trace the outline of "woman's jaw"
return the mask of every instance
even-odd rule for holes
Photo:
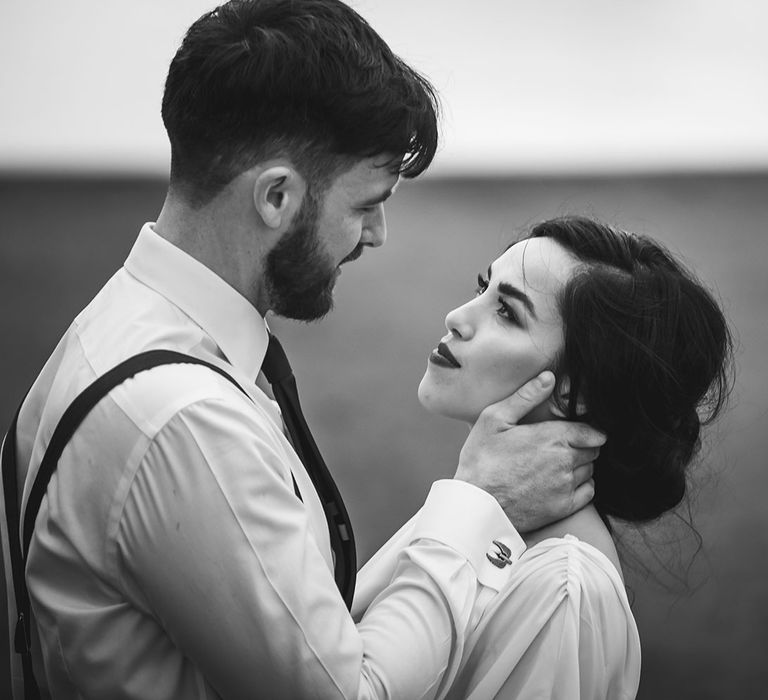
[[[474,425],[482,411],[491,404],[480,407],[480,410],[472,410],[467,406],[445,404],[441,405],[439,400],[435,400],[435,394],[428,393],[428,389],[422,389],[428,382],[427,375],[429,367],[419,386],[418,395],[421,404],[428,412],[461,421],[467,423],[470,427]],[[522,425],[554,420],[564,420],[564,414],[557,404],[553,395],[532,409],[516,423]]]

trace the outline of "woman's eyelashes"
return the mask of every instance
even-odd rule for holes
[[[519,325],[519,318],[514,308],[500,296],[498,298],[498,306],[496,310],[497,315],[511,322]],[[477,277],[477,286],[475,292],[476,296],[482,295],[489,288],[489,280],[479,273]]]
[[[499,316],[519,326],[519,319],[517,314],[511,305],[506,302],[502,297],[498,297],[498,303],[499,305],[496,312]]]

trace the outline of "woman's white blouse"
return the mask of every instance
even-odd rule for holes
[[[622,580],[614,565],[597,549],[571,535],[542,541],[526,551],[518,561],[507,567],[508,580],[498,593],[488,592],[493,598],[477,622],[466,643],[458,673],[450,688],[443,688],[437,697],[452,700],[487,700],[493,698],[516,700],[630,700],[636,697],[640,676],[640,640]],[[399,543],[417,518],[417,513],[361,571],[353,612],[358,617],[388,581],[394,569]]]

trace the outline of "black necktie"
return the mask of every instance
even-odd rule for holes
[[[351,608],[356,576],[356,553],[351,523],[340,494],[312,436],[301,409],[295,379],[283,349],[276,337],[271,333],[266,354],[261,370],[271,385],[276,400],[281,410],[283,419],[296,451],[306,469],[321,500],[328,524],[331,545],[335,558],[335,580],[348,608]]]

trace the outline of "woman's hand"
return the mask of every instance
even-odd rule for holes
[[[518,531],[528,532],[565,517],[587,505],[594,497],[593,463],[606,439],[605,435],[585,424],[562,421],[551,421],[517,426],[518,421],[549,397],[554,386],[554,375],[546,370],[524,385],[513,395],[486,408],[475,423],[461,451],[458,468],[454,478],[466,481],[483,489],[496,498]]]

